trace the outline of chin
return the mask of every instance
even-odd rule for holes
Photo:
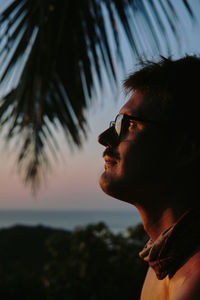
[[[135,205],[140,202],[141,195],[145,195],[145,199],[148,199],[148,191],[147,189],[147,194],[144,188],[144,184],[141,184],[141,182],[137,182],[132,180],[131,182],[124,179],[120,177],[121,178],[112,175],[105,171],[106,172],[103,172],[99,180],[99,184],[104,193],[112,197],[132,205]]]
[[[109,194],[109,185],[110,187],[109,179],[106,173],[107,172],[103,172],[101,176],[100,175],[99,184],[104,193]]]
[[[104,172],[101,176],[99,180],[99,184],[104,193],[119,200],[126,201],[124,198],[125,195],[124,190],[122,187],[122,185],[119,180],[113,178],[106,172]]]

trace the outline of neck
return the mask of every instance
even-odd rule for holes
[[[161,209],[156,209],[156,213],[155,211],[155,207],[153,212],[149,210],[147,210],[142,207],[137,207],[140,213],[144,227],[145,230],[151,239],[154,241],[158,238],[158,236],[176,222],[187,210],[188,209],[181,209],[167,208],[163,210]]]
[[[138,210],[141,216],[145,231],[146,231],[150,238],[154,241],[156,240],[158,236],[172,225],[186,212],[191,209],[187,204],[188,201],[184,201],[187,196],[182,190],[181,192],[177,192],[173,194],[161,193],[158,194],[154,193],[152,194],[153,196],[148,195],[147,200],[149,201],[139,201],[134,204]]]

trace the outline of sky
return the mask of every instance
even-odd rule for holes
[[[110,121],[113,120],[123,104],[125,100],[121,86],[114,92],[110,89],[108,80],[105,76],[105,84],[104,89],[95,100],[94,103],[86,113],[89,125],[89,132],[87,142],[86,140],[81,150],[76,149],[72,154],[61,132],[57,135],[61,146],[61,157],[58,162],[52,162],[52,171],[48,172],[46,182],[40,189],[36,197],[33,197],[29,188],[25,186],[22,179],[19,175],[15,166],[15,158],[14,153],[10,153],[4,146],[4,141],[0,139],[0,209],[57,210],[129,210],[135,208],[127,204],[104,194],[101,190],[98,183],[98,179],[104,168],[104,162],[102,156],[104,148],[97,143],[97,138],[100,133],[107,128]],[[177,46],[172,37],[169,37],[173,46],[172,57],[177,58],[183,56],[185,53],[190,54],[200,53],[200,33],[199,35],[200,24],[195,24],[191,22],[182,6],[179,5],[181,1],[177,0],[173,3],[177,6],[179,15],[184,16],[184,24],[180,29],[183,33]],[[125,72],[119,71],[119,82],[121,82],[130,71],[135,69],[134,62],[128,45],[122,33],[123,44],[123,51],[125,58]],[[159,54],[166,55],[166,51],[163,46],[162,52],[157,53],[148,52],[148,57],[157,60]],[[190,2],[195,9],[194,10],[197,15],[200,8],[197,0],[191,0]]]

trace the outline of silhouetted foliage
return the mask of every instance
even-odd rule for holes
[[[17,226],[12,228],[0,230],[0,244],[1,242],[0,251],[0,298],[3,299],[35,299],[37,294],[42,297],[36,299],[44,299],[42,296],[46,294],[43,282],[42,283],[43,266],[51,257],[45,247],[45,241],[52,233],[56,233],[57,231],[52,229],[41,227],[43,226],[33,227]]]
[[[0,253],[0,297],[3,299],[17,299],[20,295],[20,299],[61,299],[78,300],[83,299],[92,300],[123,299],[139,299],[139,297],[147,266],[138,256],[138,252],[143,247],[147,237],[141,225],[129,230],[124,234],[113,234],[103,222],[98,224],[77,228],[72,231],[57,230],[41,227],[33,227],[17,226],[13,228],[0,230],[0,238],[1,242]]]

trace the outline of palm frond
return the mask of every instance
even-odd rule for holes
[[[69,144],[80,147],[87,134],[84,112],[91,103],[95,87],[94,75],[98,80],[99,87],[103,85],[103,69],[107,71],[108,80],[115,85],[117,81],[116,65],[112,49],[111,41],[117,51],[118,59],[123,65],[123,51],[118,27],[120,23],[124,30],[135,56],[140,57],[141,53],[145,53],[147,45],[160,50],[160,39],[157,32],[166,33],[165,25],[162,21],[154,1],[149,0],[148,8],[144,0],[58,0],[13,0],[9,6],[0,13],[0,89],[2,96],[0,103],[0,126],[10,125],[6,136],[8,141],[17,136],[24,139],[19,150],[18,163],[20,168],[25,174],[25,181],[32,184],[36,188],[39,182],[43,166],[48,168],[47,146],[55,156],[58,151],[58,146],[54,136],[49,126],[50,123],[56,128],[57,121],[63,129]],[[176,28],[177,16],[172,2],[168,0],[158,2],[174,35],[178,40],[178,33]],[[191,7],[187,1],[182,0],[190,16],[194,17]],[[106,14],[111,25],[109,29],[106,24]],[[166,37],[166,47],[170,48],[169,42]],[[151,20],[153,15],[157,29]],[[144,34],[147,41],[143,41]]]

